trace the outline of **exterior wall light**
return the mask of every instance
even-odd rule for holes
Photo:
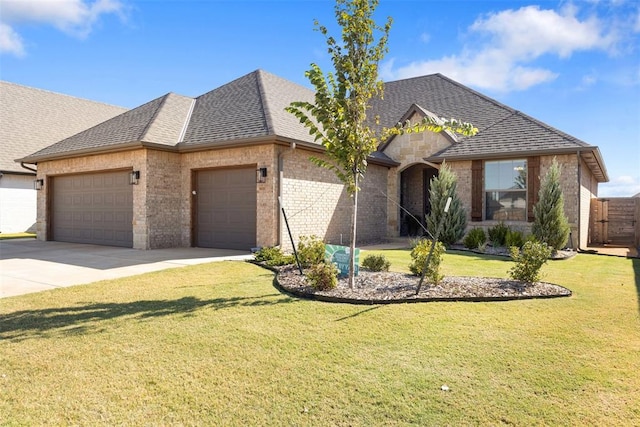
[[[44,186],[44,180],[42,179],[37,179],[35,180],[34,181],[34,189],[40,191],[38,190],[42,190]]]
[[[256,182],[259,183],[265,183],[266,181],[267,173],[267,169],[265,166],[264,168],[260,168],[256,170]]]
[[[139,183],[140,175],[140,171],[132,171],[129,176],[129,181],[130,185],[136,185]]]

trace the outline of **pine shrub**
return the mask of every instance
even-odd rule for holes
[[[389,271],[390,265],[390,261],[388,261],[384,255],[369,254],[363,259],[362,263],[362,267],[363,267],[371,271],[379,272],[382,271]]]
[[[532,233],[540,242],[544,242],[555,250],[562,249],[568,241],[570,230],[567,217],[564,213],[564,198],[562,190],[560,186],[560,167],[554,157],[553,162],[541,185],[539,193],[539,199],[533,209],[534,215],[534,221],[532,227]]]
[[[490,240],[493,246],[498,247],[505,246],[506,242],[507,235],[510,230],[509,226],[505,225],[502,221],[495,226],[489,228],[488,231],[489,240]]]
[[[546,263],[553,249],[543,242],[527,241],[523,246],[521,250],[514,246],[510,247],[510,253],[516,264],[509,270],[509,274],[512,279],[530,283],[539,281],[541,277],[540,270],[542,266]]]
[[[263,247],[254,254],[254,259],[259,262],[263,262],[267,265],[272,267],[293,264],[295,260],[292,255],[285,255],[279,247]]]
[[[487,236],[483,228],[472,228],[465,237],[463,243],[466,248],[471,249],[477,249],[483,247],[487,240]]]
[[[322,291],[334,289],[337,285],[338,281],[338,269],[334,264],[330,263],[321,262],[313,265],[306,271],[306,277],[312,288]]]
[[[457,177],[446,163],[443,163],[439,171],[438,175],[431,180],[429,193],[431,205],[431,211],[427,217],[427,228],[432,235],[435,236],[439,225],[444,215],[444,218],[438,239],[447,247],[461,240],[464,235],[467,223],[466,217],[466,213],[463,208],[461,201],[457,194]],[[452,201],[448,213],[444,212],[448,197],[452,197]]]
[[[409,266],[410,271],[415,275],[422,275],[425,264],[432,246],[432,240],[427,239],[423,239],[411,250],[411,255],[412,261]],[[440,283],[444,276],[440,273],[440,267],[443,255],[446,251],[445,245],[438,241],[435,245],[429,264],[425,273],[425,277],[432,283],[436,285]]]
[[[506,235],[505,240],[505,246],[509,248],[513,246],[520,248],[524,245],[525,241],[525,237],[522,231],[516,230],[509,230]]]

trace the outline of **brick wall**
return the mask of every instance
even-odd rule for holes
[[[148,150],[146,161],[146,177],[144,181],[146,197],[145,205],[139,208],[144,210],[147,219],[145,228],[134,227],[134,242],[137,238],[141,242],[147,241],[146,247],[150,249],[178,247],[182,246],[181,227],[181,187],[180,154],[171,152]]]
[[[585,162],[581,160],[581,166],[580,207],[580,223],[578,240],[576,243],[581,248],[586,248],[590,242],[590,222],[591,224],[590,212],[591,200],[597,197],[598,183]]]
[[[579,243],[586,242],[589,216],[589,200],[598,186],[584,162],[581,169],[582,179],[582,185],[578,185],[578,169],[577,156],[573,154],[555,156],[561,167],[561,175],[560,182],[565,201],[564,209],[571,228],[573,244],[576,248]],[[468,226],[467,230],[477,227],[487,229],[497,224],[497,221],[471,222],[471,161],[450,161],[449,165],[458,178],[458,194],[467,213]],[[540,160],[540,176],[545,177],[553,161],[554,156],[542,156]],[[514,229],[527,233],[531,232],[531,223],[511,221],[506,223]],[[581,197],[580,210],[578,206],[578,197]],[[580,215],[580,231],[578,227],[578,219]],[[483,206],[485,201],[483,197]]]
[[[342,184],[332,171],[317,166],[308,159],[312,153],[301,149],[286,151],[283,156],[283,165],[282,200],[294,240],[297,244],[300,236],[316,235],[329,243],[346,245],[350,243],[350,225],[353,203]],[[381,239],[386,237],[387,206],[385,197],[380,190],[385,191],[388,172],[388,168],[375,165],[369,165],[359,193],[357,239],[359,243]],[[285,250],[292,250],[287,231],[283,223],[281,233],[281,242]]]
[[[134,240],[133,247],[137,249],[150,249],[149,243],[146,237],[147,222],[146,213],[146,187],[147,173],[146,150],[141,149],[129,151],[57,160],[38,163],[38,171],[37,178],[45,180],[45,189],[37,192],[37,218],[36,223],[37,237],[40,241],[49,239],[48,233],[47,214],[49,201],[47,197],[50,187],[48,178],[58,175],[85,173],[123,169],[130,169],[142,171],[139,185],[132,186],[133,196],[133,228]],[[139,236],[145,235],[144,239]]]
[[[192,199],[192,178],[195,170],[204,169],[249,166],[258,168],[267,167],[266,183],[256,183],[257,195],[257,216],[256,245],[261,246],[271,246],[277,244],[278,238],[278,224],[277,193],[278,187],[277,158],[278,150],[274,144],[252,146],[186,153],[181,154],[180,224],[181,236],[181,246],[187,247],[191,245]]]

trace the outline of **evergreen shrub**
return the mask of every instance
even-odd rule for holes
[[[486,233],[485,233],[484,229],[480,228],[472,228],[465,237],[463,243],[466,248],[471,249],[477,249],[482,247],[486,243],[487,239]]]
[[[390,261],[388,261],[384,255],[380,254],[378,255],[374,254],[366,255],[362,262],[362,267],[363,267],[371,271],[379,272],[382,271],[389,271],[390,265]]]

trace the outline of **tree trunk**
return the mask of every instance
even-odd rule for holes
[[[358,177],[358,173],[354,174],[355,190],[353,194],[353,206],[351,222],[351,232],[350,253],[349,276],[348,281],[350,289],[355,289],[355,258],[356,236],[357,215],[358,207],[358,195],[359,191],[358,186],[359,182]]]

